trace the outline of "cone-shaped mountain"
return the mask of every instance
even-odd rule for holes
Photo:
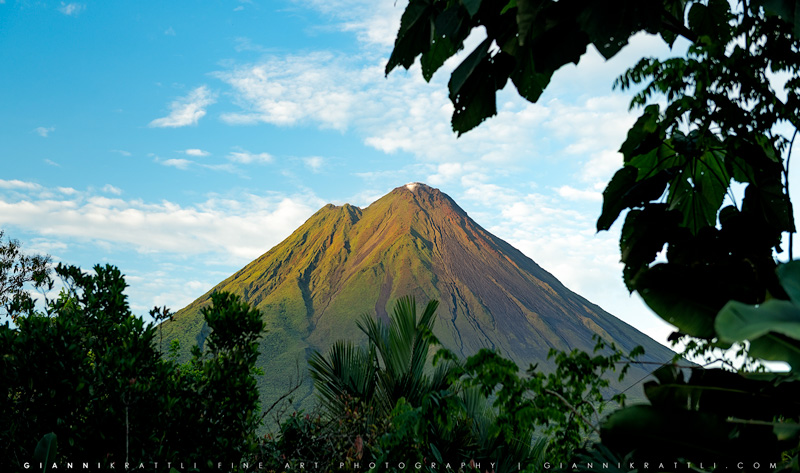
[[[464,358],[484,347],[495,348],[525,369],[532,362],[548,369],[547,354],[550,348],[566,350],[576,348],[591,352],[594,346],[593,333],[627,350],[642,344],[650,361],[667,361],[674,353],[570,290],[518,250],[479,226],[447,195],[422,183],[400,186],[364,209],[348,205],[323,207],[281,243],[222,282],[176,314],[174,321],[163,324],[165,340],[181,338],[183,349],[194,343],[204,325],[198,309],[210,303],[210,293],[225,290],[239,295],[262,312],[268,331],[261,344],[260,363],[266,374],[259,382],[264,406],[285,390],[298,365],[304,373],[306,356],[314,349],[325,352],[338,339],[363,339],[354,322],[362,312],[385,318],[397,298],[413,294],[421,305],[434,298],[440,301],[434,332],[443,344]],[[309,381],[295,398],[305,398],[312,389]],[[646,372],[633,368],[628,379],[639,379]]]

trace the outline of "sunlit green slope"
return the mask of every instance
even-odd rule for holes
[[[259,362],[266,374],[261,383],[263,405],[268,405],[286,389],[298,365],[305,374],[305,360],[311,349],[324,351],[336,339],[359,339],[355,318],[365,312],[384,319],[397,297],[413,294],[422,305],[430,299],[440,300],[435,332],[444,345],[465,357],[484,347],[496,348],[525,368],[531,362],[547,367],[546,356],[549,348],[592,350],[592,334],[598,334],[626,349],[643,344],[650,360],[667,361],[673,353],[573,292],[512,246],[481,228],[447,195],[423,184],[412,184],[395,189],[363,210],[349,205],[323,207],[285,240],[184,308],[163,327],[165,340],[180,339],[184,348],[193,345],[204,324],[198,310],[208,303],[213,291],[229,291],[239,295],[262,312],[269,331],[261,344],[262,355]],[[309,381],[294,398],[303,400],[311,391]],[[642,378],[644,371],[633,370],[628,379]]]

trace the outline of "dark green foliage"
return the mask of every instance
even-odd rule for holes
[[[268,436],[261,446],[259,461],[263,461],[268,470],[282,471],[288,462],[293,469],[299,469],[299,463],[304,462],[305,468],[323,471],[353,471],[355,463],[365,466],[376,457],[374,450],[378,438],[389,429],[389,418],[376,416],[371,407],[362,403],[352,402],[346,404],[332,417],[296,412],[283,421],[277,434]]]
[[[131,314],[123,291],[127,285],[118,269],[110,266],[96,266],[91,274],[77,268],[58,265],[56,272],[66,284],[58,299],[47,304],[46,313],[31,312],[17,317],[17,327],[0,326],[0,387],[7,397],[0,405],[0,448],[6,470],[15,471],[35,456],[36,441],[50,431],[59,444],[57,459],[80,459],[105,465],[176,458],[186,461],[209,461],[209,448],[217,461],[236,462],[256,451],[255,429],[261,419],[257,409],[257,393],[252,373],[257,353],[256,341],[262,331],[259,314],[231,295],[219,294],[205,314],[214,330],[209,337],[209,351],[197,353],[185,367],[175,364],[174,356],[162,357],[156,342],[156,328]]]
[[[555,462],[569,461],[574,452],[585,445],[592,434],[598,432],[598,426],[602,420],[601,415],[607,408],[624,404],[625,397],[624,393],[611,394],[609,375],[621,364],[619,380],[623,379],[632,359],[643,354],[641,347],[635,348],[627,357],[612,344],[608,346],[598,337],[594,337],[597,343],[594,355],[577,350],[567,353],[551,349],[550,356],[556,361],[556,370],[548,374],[538,371],[536,366],[530,366],[526,377],[520,377],[516,364],[488,350],[482,350],[476,355],[468,359],[464,366],[464,373],[468,375],[466,384],[479,387],[485,396],[493,395],[497,414],[495,435],[499,438],[510,440],[524,438],[535,430],[548,439],[548,461]]]
[[[683,0],[664,0],[653,3],[633,0],[574,0],[548,1],[514,0],[503,2],[489,1],[411,0],[404,13],[393,51],[386,67],[387,74],[398,66],[409,68],[417,56],[421,57],[423,75],[428,81],[445,60],[464,48],[464,41],[473,29],[484,26],[488,38],[475,48],[454,71],[449,82],[450,97],[455,107],[452,119],[453,130],[460,134],[468,131],[496,113],[495,92],[503,88],[510,78],[522,96],[531,101],[537,101],[556,70],[569,63],[577,63],[589,44],[593,44],[607,58],[614,56],[627,42],[629,37],[642,30],[660,34],[671,44],[682,31]],[[499,48],[490,48],[493,43]]]
[[[749,462],[772,462],[785,466],[786,452],[791,456],[796,455],[798,433],[796,420],[800,417],[799,390],[796,381],[789,382],[787,377],[779,375],[748,375],[719,370],[693,370],[688,380],[684,380],[684,373],[672,367],[665,367],[655,373],[657,380],[646,383],[645,391],[651,404],[634,406],[614,412],[602,426],[602,444],[621,453],[632,453],[634,461],[667,462],[679,460],[710,464],[717,463],[723,465],[726,460]]]

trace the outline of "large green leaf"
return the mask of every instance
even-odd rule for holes
[[[670,182],[670,189],[667,201],[673,209],[680,210],[684,217],[682,225],[696,234],[702,227],[712,227],[716,224],[718,212],[730,185],[730,180],[722,153],[718,151],[707,151],[694,158],[690,157],[684,163],[679,175]]]
[[[792,369],[792,372],[795,376],[800,370],[800,344],[797,340],[778,334],[769,334],[764,336],[750,341],[749,355],[758,358],[771,361],[783,361],[789,363]]]
[[[778,277],[781,285],[786,292],[790,299],[796,306],[800,307],[800,261],[796,260],[778,266],[777,270]]]
[[[673,408],[658,408],[647,405],[627,407],[614,412],[601,427],[601,436],[603,444],[621,453],[634,452],[634,461],[667,462],[671,465],[675,461],[712,464],[727,459],[780,462],[782,451],[789,445],[778,443],[772,423],[755,424],[744,422],[728,421],[726,417],[702,412]]]
[[[451,99],[455,107],[452,119],[452,128],[460,135],[479,125],[487,118],[497,114],[495,92],[505,86],[514,64],[511,56],[502,51],[492,54],[488,52],[489,43],[487,39],[454,71],[449,84]]]
[[[651,22],[653,16],[658,17],[658,9],[651,4],[645,4],[638,0],[596,0],[588,3],[584,9],[578,14],[578,21],[583,29],[589,36],[590,40],[605,59],[609,59],[616,55],[628,42],[629,37],[636,31],[644,29],[647,24]]]
[[[800,308],[789,301],[771,299],[758,306],[753,306],[735,301],[731,301],[722,308],[715,321],[715,329],[720,338],[724,341],[733,342],[756,339],[771,332],[778,333],[800,340]]]
[[[462,3],[468,12],[471,17],[476,15],[481,5],[481,0],[462,0]]]
[[[530,102],[536,102],[539,98],[549,83],[552,76],[552,71],[541,71],[536,69],[532,50],[527,47],[520,49],[516,56],[516,69],[509,75],[520,95]]]
[[[771,299],[758,306],[749,305],[735,301],[731,301],[722,308],[715,321],[715,329],[721,341],[736,342],[750,341],[749,354],[754,357],[774,361],[784,361],[789,363],[795,372],[800,370],[800,307],[789,301]],[[794,268],[788,269],[793,272]]]
[[[472,74],[475,73],[481,63],[488,59],[491,39],[486,39],[475,48],[454,71],[448,84],[451,99],[455,101],[464,86]]]
[[[685,370],[672,365],[658,369],[654,374],[658,380],[645,383],[644,387],[645,393],[652,406],[661,409],[671,409],[675,408],[700,411],[719,415],[723,418],[754,419],[760,422],[770,421],[778,417],[794,418],[800,415],[800,384],[795,382],[786,382],[792,379],[780,374],[770,373],[761,377],[718,369],[692,369],[688,380],[684,380]]]
[[[55,433],[51,432],[42,437],[37,444],[34,451],[33,460],[37,463],[43,464],[43,468],[42,473],[46,473],[51,465],[55,462],[56,451],[57,447],[57,438]]]
[[[669,172],[660,172],[650,177],[638,181],[638,170],[632,166],[625,166],[616,172],[603,192],[603,206],[601,214],[597,222],[597,231],[608,230],[624,209],[641,207],[663,195],[670,177]]]
[[[731,29],[728,23],[730,16],[730,8],[727,0],[710,0],[707,4],[699,3],[694,3],[691,8],[688,15],[689,25],[693,32],[699,36],[705,41],[710,42],[715,42],[721,45],[726,45],[730,40]]]
[[[721,297],[713,293],[713,289],[709,288],[704,276],[676,265],[658,264],[639,277],[637,284],[637,290],[649,307],[667,322],[679,328],[681,332],[696,337],[709,339],[715,335],[714,328],[714,318],[722,304],[716,305]]]
[[[664,141],[665,135],[660,129],[658,121],[659,119],[659,109],[658,105],[648,105],[635,123],[628,131],[626,139],[621,146],[620,150],[627,164],[635,156],[648,153],[653,150],[658,148]]]
[[[431,26],[432,20],[428,17],[433,13],[430,1],[422,0],[416,0],[409,3],[401,18],[401,23],[392,53],[386,65],[385,71],[386,75],[399,65],[407,69],[413,64],[416,57],[429,49]]]
[[[653,406],[641,405],[621,409],[611,414],[601,428],[601,437],[604,444],[614,447],[622,446],[631,450],[637,448],[659,454],[653,457],[672,457],[673,461],[682,458],[711,457],[720,457],[726,450],[725,446],[730,430],[726,424],[713,415],[679,409],[660,409]]]
[[[648,205],[642,210],[635,209],[630,211],[626,217],[620,236],[620,245],[621,259],[625,266],[623,270],[623,280],[630,291],[636,290],[638,276],[646,271],[666,244],[674,236],[676,226],[680,221],[680,216],[677,212],[668,210],[663,204]]]
[[[426,81],[430,81],[434,73],[443,65],[445,61],[455,53],[455,49],[451,41],[446,37],[440,37],[432,41],[430,49],[421,56],[421,65],[423,77]]]

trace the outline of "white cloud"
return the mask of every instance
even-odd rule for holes
[[[267,123],[280,126],[316,125],[323,129],[354,130],[366,145],[386,153],[408,152],[425,162],[447,163],[484,162],[496,167],[546,157],[549,150],[540,145],[554,134],[545,124],[559,125],[557,113],[576,113],[588,105],[593,113],[611,121],[614,111],[601,115],[602,99],[589,100],[572,110],[565,106],[555,107],[525,102],[512,91],[499,94],[499,114],[458,139],[449,124],[453,108],[447,93],[447,73],[436,77],[431,84],[425,82],[416,66],[408,73],[401,71],[385,77],[383,69],[384,59],[364,62],[365,58],[347,57],[325,52],[317,52],[300,56],[270,57],[260,63],[240,66],[215,75],[233,88],[235,102],[243,110],[222,114],[223,120],[232,125]],[[559,134],[551,139],[567,140],[566,134]],[[598,135],[591,135],[580,142],[591,146],[589,139]],[[434,179],[447,179],[446,175],[437,175]],[[596,131],[600,134],[609,131],[605,128]]]
[[[233,151],[228,154],[226,158],[231,161],[242,164],[252,164],[256,163],[261,164],[271,163],[274,158],[270,154],[265,152],[259,153],[254,153],[243,150],[241,151]]]
[[[393,2],[376,2],[368,0],[310,0],[303,3],[339,20],[339,28],[343,31],[350,31],[355,33],[358,40],[367,45],[379,47],[385,49],[392,45],[400,24],[400,20],[407,2],[402,0]]]
[[[167,30],[164,31],[164,35],[171,36],[176,36],[176,33],[174,29],[170,26]]]
[[[60,164],[57,163],[49,159],[44,159],[44,162],[49,165],[55,167],[61,167]]]
[[[0,179],[0,189],[21,190],[25,190],[29,191],[40,190],[42,187],[38,184],[17,180],[6,180]]]
[[[284,58],[273,58],[259,64],[241,66],[226,72],[217,72],[216,76],[234,88],[236,101],[245,111],[224,113],[221,118],[229,124],[252,124],[263,122],[282,126],[299,124],[309,121],[316,122],[323,128],[345,130],[358,108],[369,105],[362,102],[359,91],[369,79],[365,77],[361,78],[349,66],[347,58],[325,52],[316,52],[303,56],[288,56]]]
[[[636,120],[636,115],[628,112],[629,97],[621,94],[595,96],[573,104],[566,104],[559,100],[553,100],[546,105],[553,111],[551,117],[545,122],[545,126],[557,137],[569,140],[570,144],[566,148],[566,152],[570,154],[585,154],[604,149],[617,149],[625,139],[627,132]]]
[[[110,150],[111,152],[119,154],[126,157],[132,156],[132,153],[129,152],[124,150]]]
[[[37,127],[34,131],[42,137],[48,137],[48,136],[51,132],[55,131],[55,127]]]
[[[587,183],[601,184],[601,191],[617,170],[623,166],[623,158],[621,154],[607,149],[592,153],[590,159],[586,161],[579,175],[580,180]]]
[[[85,4],[77,3],[68,3],[61,2],[61,6],[58,9],[60,12],[68,16],[76,16],[84,10],[85,10],[86,6]]]
[[[210,155],[210,153],[201,149],[187,149],[183,152],[187,155],[197,157],[205,157]]]
[[[190,92],[186,97],[173,101],[170,105],[171,112],[168,116],[156,119],[149,123],[148,127],[181,127],[191,125],[196,125],[201,118],[206,115],[206,107],[216,102],[214,94],[209,90],[207,86],[201,86]]]
[[[58,250],[62,250],[67,249],[68,245],[63,242],[42,238],[34,238],[31,245],[27,245],[25,249],[26,252],[42,254],[48,254]]]
[[[313,172],[317,173],[321,172],[325,163],[325,159],[319,156],[313,156],[311,157],[307,157],[303,158],[303,162],[305,166]]]
[[[167,201],[154,203],[101,196],[87,191],[64,195],[59,199],[40,197],[37,193],[42,187],[29,183],[0,180],[0,187],[32,191],[21,197],[13,197],[0,194],[0,221],[46,237],[58,236],[61,242],[81,241],[106,244],[120,248],[131,248],[141,252],[165,252],[178,255],[217,255],[222,258],[233,258],[238,263],[248,262],[281,241],[325,203],[312,195],[290,195],[275,193],[261,195],[247,194],[230,197],[212,196],[202,203],[186,206]]]
[[[570,200],[582,200],[596,202],[602,202],[602,193],[595,190],[582,190],[566,185],[565,185],[558,188],[557,192],[560,196]]]
[[[190,160],[175,158],[172,159],[160,160],[157,159],[156,161],[165,166],[174,167],[178,169],[185,170],[189,168],[194,162]]]

